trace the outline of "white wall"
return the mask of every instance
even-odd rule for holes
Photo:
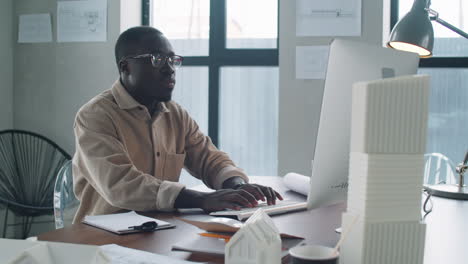
[[[34,131],[49,137],[68,152],[73,155],[74,149],[73,120],[78,109],[91,98],[102,91],[110,88],[114,80],[118,78],[118,73],[115,65],[114,52],[114,44],[120,32],[120,1],[108,0],[108,30],[106,42],[56,43],[57,0],[39,0],[35,1],[17,0],[15,4],[15,15],[33,13],[52,13],[54,43],[16,44],[14,72],[14,128]]]
[[[0,130],[13,128],[13,49],[13,0],[2,0],[0,3],[0,58],[0,121]]]
[[[295,0],[280,0],[279,53],[280,76],[279,111],[278,175],[283,175],[292,171],[311,176],[311,162],[314,153],[323,93],[324,80],[295,80],[295,46],[326,45],[330,43],[332,39],[327,37],[295,37],[296,11]],[[353,38],[377,44],[382,44],[384,19],[389,19],[388,15],[383,15],[384,1],[388,7],[389,0],[362,0],[362,36]]]

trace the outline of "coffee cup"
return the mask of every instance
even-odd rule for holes
[[[334,252],[333,248],[317,245],[303,245],[305,246],[300,246],[292,248],[288,251],[292,259],[292,264],[338,264],[339,252]]]

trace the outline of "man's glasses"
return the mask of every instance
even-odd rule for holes
[[[167,63],[171,66],[175,68],[179,68],[182,64],[183,60],[183,57],[178,55],[165,56],[160,54],[140,54],[142,55],[128,56],[125,57],[120,60],[119,64],[124,61],[128,59],[135,59],[150,58],[153,67],[158,69],[162,67]]]

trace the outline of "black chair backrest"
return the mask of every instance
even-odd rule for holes
[[[34,216],[53,212],[53,193],[56,175],[65,162],[72,157],[56,144],[49,139],[41,135],[31,132],[19,130],[5,130],[0,132],[0,203],[8,204],[10,209],[18,215]]]

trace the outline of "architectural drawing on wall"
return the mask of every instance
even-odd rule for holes
[[[101,18],[100,20],[99,12],[95,11],[89,11],[84,13],[84,17],[86,18],[87,22],[87,29],[92,32],[96,32],[98,25],[102,23]],[[86,22],[85,25],[86,27]]]
[[[72,1],[58,2],[57,7],[58,18],[57,21],[57,42],[75,42],[98,41],[106,41],[107,31],[107,0],[94,0],[92,1]]]
[[[296,0],[296,36],[361,36],[361,0],[329,0],[325,1],[321,0]]]

